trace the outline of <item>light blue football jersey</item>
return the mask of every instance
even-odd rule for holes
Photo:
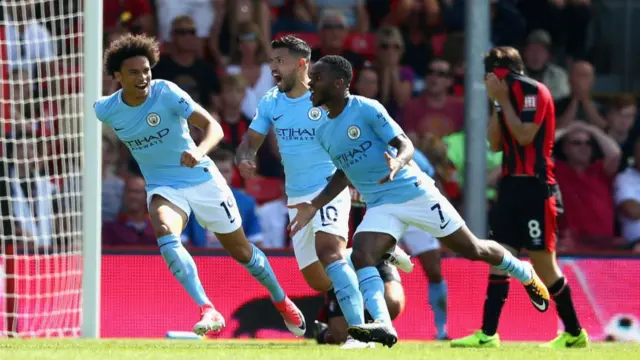
[[[359,191],[368,207],[373,207],[389,203],[396,204],[406,202],[426,193],[433,181],[413,163],[406,166],[397,173],[393,181],[378,185],[379,180],[389,174],[389,169],[384,156],[385,151],[394,156],[397,150],[388,145],[389,141],[404,132],[378,101],[359,96],[350,95],[346,106],[342,113],[336,117],[325,122],[317,129],[318,139],[324,149],[328,152],[337,168],[344,172],[355,188]]]
[[[259,133],[266,135],[272,125],[276,134],[285,174],[285,182],[286,192],[289,197],[298,197],[308,195],[324,188],[336,169],[329,156],[320,145],[316,138],[316,130],[319,125],[327,121],[326,114],[322,109],[312,105],[309,92],[297,98],[290,98],[284,93],[279,92],[278,88],[274,87],[261,99],[252,122],[250,128]]]
[[[138,164],[147,184],[147,191],[157,187],[166,186],[177,188],[184,188],[197,185],[212,179],[211,169],[215,164],[206,156],[193,168],[182,166],[180,162],[183,151],[197,148],[190,135],[187,120],[195,109],[196,103],[174,83],[163,80],[152,80],[148,96],[142,105],[132,107],[123,102],[121,90],[100,99],[93,106],[98,119],[112,128],[117,136],[129,149]]]

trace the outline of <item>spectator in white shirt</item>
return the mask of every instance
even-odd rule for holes
[[[633,167],[629,167],[623,172],[618,175],[615,181],[615,200],[622,228],[622,235],[634,252],[640,252],[640,138],[635,143],[634,155],[635,163]]]
[[[56,55],[55,45],[51,35],[45,26],[37,22],[32,15],[33,6],[24,1],[20,2],[14,0],[6,5],[5,12],[7,19],[5,23],[6,49],[10,69],[13,70],[17,68],[37,71],[40,70],[40,73],[34,73],[32,77],[42,78],[50,75],[49,69],[46,65],[51,63]]]

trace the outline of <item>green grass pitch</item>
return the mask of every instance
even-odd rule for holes
[[[391,349],[379,347],[372,349],[342,351],[336,346],[319,346],[312,342],[304,341],[258,341],[136,340],[0,340],[0,359],[31,360],[176,360],[184,359],[233,360],[386,360],[394,359],[413,360],[429,359],[464,360],[494,359],[499,360],[613,360],[640,359],[640,344],[594,344],[588,349],[542,349],[533,343],[504,343],[500,349],[452,349],[445,343],[437,343],[401,342]]]

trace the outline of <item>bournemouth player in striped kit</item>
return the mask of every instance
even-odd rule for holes
[[[524,64],[517,50],[510,47],[496,47],[485,56],[486,85],[488,95],[493,104],[492,114],[489,125],[488,136],[493,151],[503,151],[503,178],[499,186],[497,208],[491,222],[491,237],[515,254],[519,254],[522,249],[526,249],[536,272],[547,287],[556,304],[557,312],[565,327],[565,331],[546,345],[553,348],[576,347],[587,347],[589,343],[588,334],[580,326],[572,300],[570,288],[557,263],[555,249],[558,230],[557,220],[562,211],[562,201],[555,178],[552,154],[556,125],[554,103],[546,86],[524,75]],[[510,277],[505,272],[491,267],[484,309],[482,329],[471,335],[451,342],[453,347],[498,347],[500,343],[497,327],[502,308],[508,295]]]

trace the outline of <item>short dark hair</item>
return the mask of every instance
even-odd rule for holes
[[[510,71],[519,73],[524,72],[525,66],[519,52],[515,48],[506,46],[496,47],[491,49],[484,57],[485,72],[488,73],[493,72],[494,69],[499,68],[507,69]]]
[[[210,158],[215,162],[224,162],[228,161],[233,163],[234,159],[234,153],[229,150],[221,148],[219,148],[214,150],[214,151],[210,153]]]
[[[352,80],[353,76],[353,70],[350,62],[345,58],[341,56],[335,55],[328,55],[319,59],[318,61],[329,65],[331,71],[333,76],[344,80],[347,88],[348,88]]]
[[[143,35],[131,35],[129,34],[122,37],[112,43],[106,51],[104,57],[104,65],[107,75],[114,76],[115,72],[119,72],[124,61],[132,57],[143,56],[149,60],[151,67],[155,66],[159,60],[160,55],[159,46],[157,39]]]
[[[608,111],[621,110],[628,107],[632,106],[637,107],[637,100],[632,94],[624,93],[620,94],[614,96],[609,100],[607,108]]]
[[[303,40],[294,36],[290,35],[286,35],[286,36],[273,40],[271,44],[272,49],[285,48],[291,53],[295,55],[299,56],[309,61],[311,57],[311,49],[307,43]]]

